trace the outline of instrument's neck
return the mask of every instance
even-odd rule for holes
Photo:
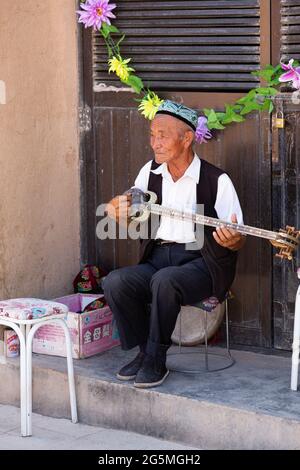
[[[211,217],[206,216],[172,209],[166,208],[157,204],[150,204],[147,209],[154,214],[159,215],[163,215],[178,219],[184,221],[191,221],[194,223],[214,227],[224,227],[236,230],[242,234],[256,236],[260,238],[265,238],[269,240],[277,240],[279,234],[275,232],[267,230],[257,228],[245,225],[240,225],[236,223],[232,223]]]

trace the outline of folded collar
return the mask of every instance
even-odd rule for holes
[[[194,158],[182,177],[182,178],[186,176],[190,177],[191,178],[198,184],[199,182],[201,165],[201,161],[197,154],[194,154]],[[163,178],[165,178],[173,181],[172,177],[168,170],[167,162],[163,162],[159,167],[154,170],[150,170],[155,174],[161,174]]]

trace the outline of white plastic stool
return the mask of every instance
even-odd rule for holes
[[[68,307],[63,304],[39,299],[23,298],[18,299],[12,299],[0,302],[0,324],[12,328],[18,335],[20,342],[20,398],[21,420],[21,436],[32,436],[32,343],[34,335],[38,329],[42,326],[55,323],[61,326],[64,330],[66,342],[68,375],[71,410],[72,423],[78,422],[76,399],[74,373],[71,340],[70,333],[66,324],[65,319],[68,313]]]
[[[298,373],[299,363],[300,341],[300,284],[296,294],[295,304],[294,327],[293,335],[292,356],[291,380],[291,390],[297,391],[298,383]],[[300,279],[300,268],[297,268],[297,274],[299,281]]]

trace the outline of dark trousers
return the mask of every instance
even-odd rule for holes
[[[212,280],[205,262],[198,252],[185,250],[185,244],[166,244],[155,246],[146,263],[113,270],[104,280],[104,294],[116,320],[120,336],[122,348],[126,350],[139,345],[146,345],[147,354],[155,355],[164,354],[171,344],[171,338],[181,306],[192,304],[212,295]]]

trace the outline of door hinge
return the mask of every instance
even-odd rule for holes
[[[85,105],[84,107],[80,107],[79,110],[79,128],[80,132],[86,132],[90,131],[92,126],[91,117],[91,109],[89,106]]]

